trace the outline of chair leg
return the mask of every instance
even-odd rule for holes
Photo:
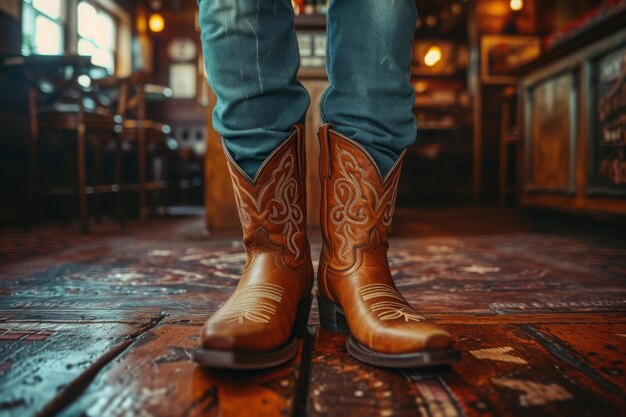
[[[70,187],[78,187],[75,176],[76,170],[75,166],[77,155],[73,139],[70,135],[69,139],[65,134],[63,138],[66,141],[64,145],[65,149],[65,183]],[[71,214],[73,211],[74,200],[73,195],[63,195],[59,197],[62,199],[62,221],[65,226],[69,226],[71,223]]]
[[[179,152],[180,159],[179,164],[180,169],[179,172],[179,178],[177,184],[177,189],[179,192],[178,198],[179,200],[179,204],[188,204],[190,195],[189,187],[184,188],[182,185],[184,181],[189,181],[189,176],[188,161],[189,155],[186,153]]]
[[[24,225],[26,230],[30,230],[35,219],[35,197],[37,192],[38,162],[38,152],[39,130],[36,107],[37,92],[31,87],[28,92],[29,115],[30,129],[28,149],[29,156],[28,161],[28,181],[26,193],[26,205]]]
[[[170,214],[170,206],[169,173],[170,157],[167,144],[163,145],[163,151],[162,178],[163,182],[164,180],[163,198],[162,205],[165,216]]]
[[[138,167],[139,171],[138,175],[139,187],[139,222],[145,222],[147,216],[146,211],[146,143],[145,130],[140,126],[138,134],[138,156],[139,160]]]
[[[155,156],[153,156],[147,160],[148,164],[148,170],[147,181],[155,183],[159,180],[160,176],[156,166],[157,160]],[[160,190],[157,187],[150,190],[149,199],[150,197],[150,214],[154,216],[157,213]]]
[[[93,143],[94,171],[94,184],[96,187],[103,184],[102,147],[102,139],[99,137],[95,137]],[[102,203],[102,194],[95,190],[93,195],[94,211],[94,215],[96,223],[101,223]]]
[[[86,168],[85,145],[85,129],[84,125],[79,125],[77,136],[77,151],[78,187],[79,207],[81,230],[82,233],[89,233],[89,224],[87,200],[86,179]]]
[[[123,153],[122,148],[122,134],[115,134],[115,182],[117,186],[117,189],[115,193],[115,198],[116,212],[120,226],[120,227],[124,227],[126,224],[126,222],[123,204],[122,182],[123,180],[122,169],[123,171],[122,162]]]

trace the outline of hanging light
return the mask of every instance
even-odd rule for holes
[[[165,23],[163,16],[159,13],[155,13],[151,14],[148,21],[148,25],[151,31],[157,33],[164,31]]]
[[[523,0],[511,0],[510,3],[510,8],[514,11],[520,11],[523,7]]]
[[[441,61],[443,53],[441,48],[437,45],[431,45],[427,51],[424,57],[424,62],[426,66],[430,67],[434,66]]]

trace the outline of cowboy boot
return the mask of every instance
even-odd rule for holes
[[[243,238],[247,259],[241,278],[233,294],[205,324],[200,334],[200,347],[194,352],[194,360],[205,367],[237,369],[258,369],[272,367],[286,362],[295,356],[297,349],[295,337],[306,329],[311,301],[313,274],[309,245],[306,235],[304,129],[301,125],[295,125],[291,134],[263,163],[254,179],[249,178],[235,163],[223,143],[243,231]]]
[[[384,179],[371,155],[355,141],[336,132],[329,123],[321,127],[319,134],[321,152],[320,175],[322,186],[321,221],[323,244],[318,273],[318,301],[321,326],[333,332],[351,332],[347,347],[349,353],[361,361],[378,366],[402,368],[438,365],[452,362],[458,359],[458,352],[451,348],[451,338],[448,332],[414,310],[398,291],[394,284],[387,261],[388,235],[393,215],[398,184],[404,152]]]

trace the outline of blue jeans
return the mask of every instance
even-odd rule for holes
[[[252,178],[264,160],[288,135],[293,124],[304,121],[310,101],[308,94],[296,77],[299,64],[299,52],[293,24],[293,10],[289,0],[199,0],[200,19],[204,57],[209,81],[218,99],[213,114],[214,129],[223,136],[227,148],[238,165]],[[383,175],[389,170],[403,149],[416,140],[416,125],[412,110],[415,94],[410,82],[413,35],[417,14],[413,0],[331,0],[327,16],[327,70],[329,85],[320,102],[321,119],[326,123],[333,123],[337,131],[357,141],[372,155]]]

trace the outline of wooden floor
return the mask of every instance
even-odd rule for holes
[[[203,236],[200,216],[162,220],[120,231],[113,225],[96,227],[90,236],[82,236],[65,227],[43,227],[29,234],[5,229],[0,238],[0,416],[327,416],[603,416],[626,415],[626,247],[623,240],[592,235],[549,233],[525,230],[497,209],[451,209],[398,213],[390,259],[398,286],[412,304],[450,329],[464,359],[451,367],[401,371],[387,371],[358,363],[345,352],[345,337],[319,329],[315,306],[310,319],[310,334],[301,341],[298,359],[276,370],[250,373],[208,372],[189,361],[201,324],[228,296],[236,284],[244,258],[237,235]],[[319,233],[313,232],[314,258],[319,255]]]

